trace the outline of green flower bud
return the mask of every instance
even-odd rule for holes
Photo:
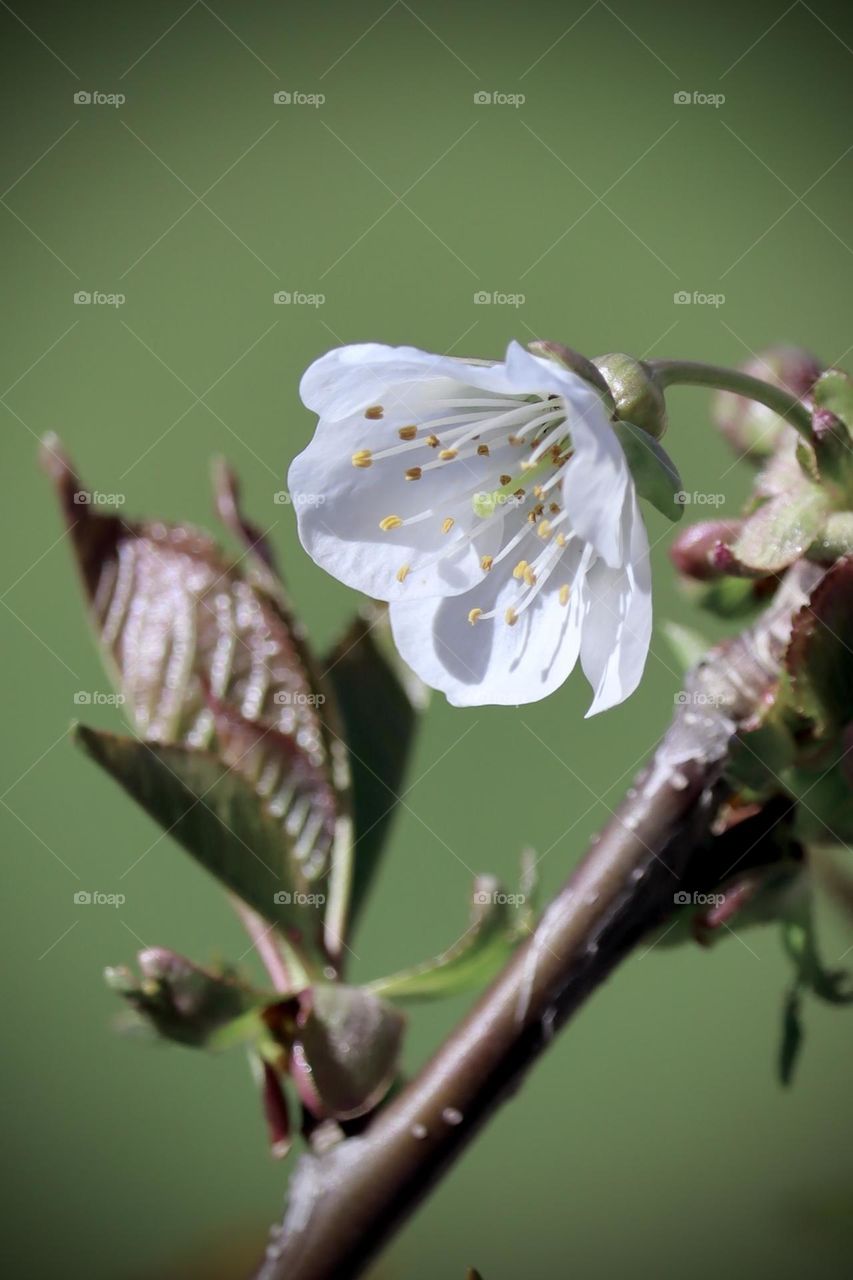
[[[615,405],[618,418],[641,428],[656,439],[660,439],[666,430],[667,418],[664,395],[649,366],[644,362],[622,353],[614,353],[595,358],[594,362],[606,381]]]

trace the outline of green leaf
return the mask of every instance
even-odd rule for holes
[[[839,728],[853,720],[853,575],[853,556],[847,556],[828,569],[813,591],[807,604],[794,618],[791,638],[786,655],[786,663],[796,704],[802,713],[815,719],[821,728]]]
[[[386,843],[390,823],[397,807],[418,724],[418,709],[403,682],[377,642],[377,633],[388,625],[382,612],[356,617],[324,660],[325,677],[334,691],[348,749],[353,792],[354,852],[351,916],[354,921],[363,906]]]
[[[731,549],[736,560],[748,568],[770,574],[780,572],[802,556],[819,535],[828,512],[828,497],[820,488],[804,482],[796,489],[769,499],[744,521],[739,537]]]
[[[87,754],[113,776],[136,801],[207,870],[272,925],[276,925],[290,945],[319,973],[327,962],[322,943],[324,891],[322,879],[312,880],[294,849],[294,842],[276,819],[258,803],[257,796],[246,780],[214,755],[182,746],[150,743],[78,726],[74,738]]]
[[[521,891],[514,895],[506,893],[492,875],[476,878],[472,895],[469,926],[459,939],[445,951],[430,960],[371,983],[369,989],[390,999],[413,1000],[441,998],[485,985],[501,967],[519,941],[531,929],[531,913],[526,911],[528,895]],[[523,913],[516,917],[520,907]]]
[[[352,1119],[373,1109],[387,1093],[396,1076],[405,1025],[405,1016],[365,988],[319,983],[300,998],[302,1004],[292,1056],[292,1075],[303,1100],[314,1115],[326,1115],[338,1119]]]
[[[682,482],[674,463],[656,439],[647,432],[629,422],[617,421],[612,424],[623,448],[639,496],[649,502],[670,521],[677,522],[683,516]]]

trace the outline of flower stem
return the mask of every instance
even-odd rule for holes
[[[811,440],[811,416],[805,405],[790,391],[738,370],[691,361],[673,360],[652,360],[647,363],[658,385],[662,390],[675,385],[693,385],[727,391],[761,403],[793,425],[806,438]]]

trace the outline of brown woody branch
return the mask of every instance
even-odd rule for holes
[[[768,812],[734,834],[722,857],[710,826],[728,792],[722,775],[732,738],[776,678],[793,617],[822,572],[804,562],[790,571],[775,599],[756,624],[709,655],[687,678],[684,700],[656,752],[526,942],[464,1020],[410,1084],[377,1115],[362,1134],[344,1140],[322,1154],[303,1155],[293,1174],[283,1226],[276,1231],[255,1280],[337,1280],[358,1275],[523,1077],[569,1017],[649,931],[672,911],[674,893],[686,886],[712,887],[739,856],[769,862],[777,816]]]

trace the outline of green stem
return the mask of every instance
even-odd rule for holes
[[[763,404],[793,425],[807,439],[811,440],[811,415],[805,405],[791,392],[738,370],[691,361],[671,360],[652,360],[647,363],[659,387],[663,390],[674,385],[694,385],[727,391]]]

